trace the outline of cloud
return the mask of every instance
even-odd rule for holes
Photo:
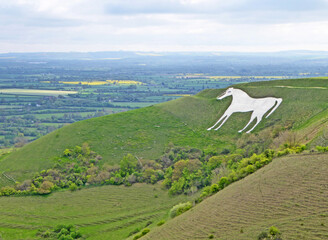
[[[123,49],[134,50],[164,50],[219,50],[226,49],[251,50],[299,48],[328,50],[326,42],[328,35],[328,0],[183,0],[49,0],[0,0],[0,52],[17,51],[64,50],[68,51],[117,50]]]

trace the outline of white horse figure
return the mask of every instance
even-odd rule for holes
[[[214,128],[218,123],[222,121],[222,123],[214,130],[218,130],[227,120],[233,113],[238,112],[253,112],[251,116],[250,120],[244,128],[237,132],[241,132],[247,128],[252,121],[256,118],[257,120],[256,124],[246,133],[249,133],[261,122],[262,118],[265,114],[267,112],[273,107],[274,107],[266,117],[267,118],[278,108],[282,101],[282,98],[265,97],[267,98],[253,98],[243,91],[239,89],[236,89],[231,87],[226,90],[223,94],[217,97],[218,101],[228,96],[232,96],[232,102],[221,118],[211,127],[206,130],[210,130]]]

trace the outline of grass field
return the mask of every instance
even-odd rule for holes
[[[84,142],[88,142],[94,151],[103,156],[103,161],[112,164],[118,163],[126,153],[131,153],[139,157],[150,159],[155,159],[160,156],[168,143],[172,142],[176,145],[211,149],[221,151],[225,148],[234,149],[236,140],[242,136],[237,131],[248,123],[250,113],[235,113],[218,132],[205,130],[219,118],[230,103],[231,98],[227,98],[221,101],[216,101],[216,96],[222,93],[223,89],[211,89],[205,90],[194,96],[186,97],[149,107],[82,121],[64,127],[27,145],[20,150],[13,153],[3,160],[0,166],[0,172],[5,172],[18,180],[22,180],[29,177],[36,172],[51,166],[53,157],[60,155],[65,149],[80,145]],[[254,97],[274,96],[283,98],[283,102],[277,110],[268,119],[264,119],[255,130],[255,134],[270,125],[292,123],[294,129],[301,129],[306,136],[309,120],[318,123],[313,138],[327,125],[321,125],[321,121],[326,121],[327,115],[321,112],[328,110],[328,90],[316,87],[326,87],[328,83],[328,78],[319,78],[317,79],[305,79],[270,81],[236,85],[236,87],[243,89]],[[293,86],[312,87],[311,89],[299,88],[275,88],[283,84]]]
[[[29,89],[0,89],[0,94],[4,94],[23,95],[34,95],[51,96],[55,96],[72,94],[76,94],[78,92],[74,91],[67,91],[51,90],[47,90]]]
[[[54,193],[49,196],[41,197],[0,197],[0,239],[36,239],[35,235],[38,229],[43,229],[52,228],[59,224],[73,224],[80,228],[82,234],[89,239],[126,239],[130,232],[138,228],[143,229],[148,224],[150,228],[156,225],[159,221],[167,219],[170,208],[178,203],[190,200],[190,197],[183,195],[175,197],[169,197],[166,191],[161,190],[158,185],[136,184],[130,187],[118,186],[108,186],[96,187],[73,192],[67,191]]]
[[[257,239],[258,234],[272,226],[276,226],[282,233],[283,239],[294,240],[317,240],[328,239],[328,233],[327,229],[328,223],[328,190],[327,186],[328,178],[328,154],[319,154],[315,155],[290,156],[274,160],[271,164],[244,179],[229,186],[215,195],[207,199],[188,212],[153,230],[142,239],[168,239],[173,240],[182,239],[208,239],[212,233],[215,239],[226,240],[236,239],[241,240]]]

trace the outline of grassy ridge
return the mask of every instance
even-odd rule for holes
[[[283,239],[311,239],[316,240],[328,238],[327,228],[328,224],[328,205],[327,201],[328,195],[326,184],[328,180],[328,154],[290,156],[274,160],[271,164],[242,180],[231,185],[215,195],[207,199],[186,213],[153,230],[142,239],[208,239],[209,235],[213,235],[217,239],[227,240],[234,239],[256,239],[259,234],[273,225],[279,228],[283,234]]]
[[[183,195],[175,197],[169,197],[166,191],[161,190],[158,185],[135,184],[131,187],[117,186],[107,186],[85,189],[75,192],[63,191],[65,192],[58,192],[46,197],[4,197],[0,198],[0,205],[5,207],[0,208],[0,238],[7,239],[36,239],[35,235],[38,229],[43,229],[52,228],[59,224],[74,224],[80,229],[82,234],[89,239],[124,239],[128,237],[129,233],[138,228],[143,229],[147,223],[152,227],[156,225],[160,220],[167,218],[168,210],[177,203],[190,200],[190,197]]]
[[[64,149],[80,145],[84,142],[88,142],[93,150],[103,156],[103,161],[112,164],[118,163],[125,154],[131,153],[139,157],[154,159],[161,155],[166,144],[172,142],[176,145],[203,148],[222,149],[227,148],[234,149],[235,141],[242,135],[237,132],[249,121],[250,113],[237,113],[232,116],[219,131],[206,131],[222,114],[231,102],[231,97],[218,102],[215,97],[224,91],[223,89],[208,89],[194,96],[186,97],[157,105],[127,112],[81,121],[62,128],[35,141],[10,155],[1,161],[0,172],[6,172],[19,181],[29,177],[35,172],[52,166],[52,158],[62,153]],[[252,97],[274,96],[283,98],[283,103],[270,118],[264,119],[254,132],[258,132],[267,127],[278,123],[283,125],[287,122],[292,122],[295,129],[303,130],[306,136],[308,127],[327,118],[328,100],[328,78],[284,80],[243,84],[236,85],[236,87],[246,90]],[[319,123],[318,127],[323,128]]]

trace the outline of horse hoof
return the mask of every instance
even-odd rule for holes
[[[213,128],[209,128],[207,130],[209,131]]]
[[[240,133],[244,130],[239,130],[238,133]]]

